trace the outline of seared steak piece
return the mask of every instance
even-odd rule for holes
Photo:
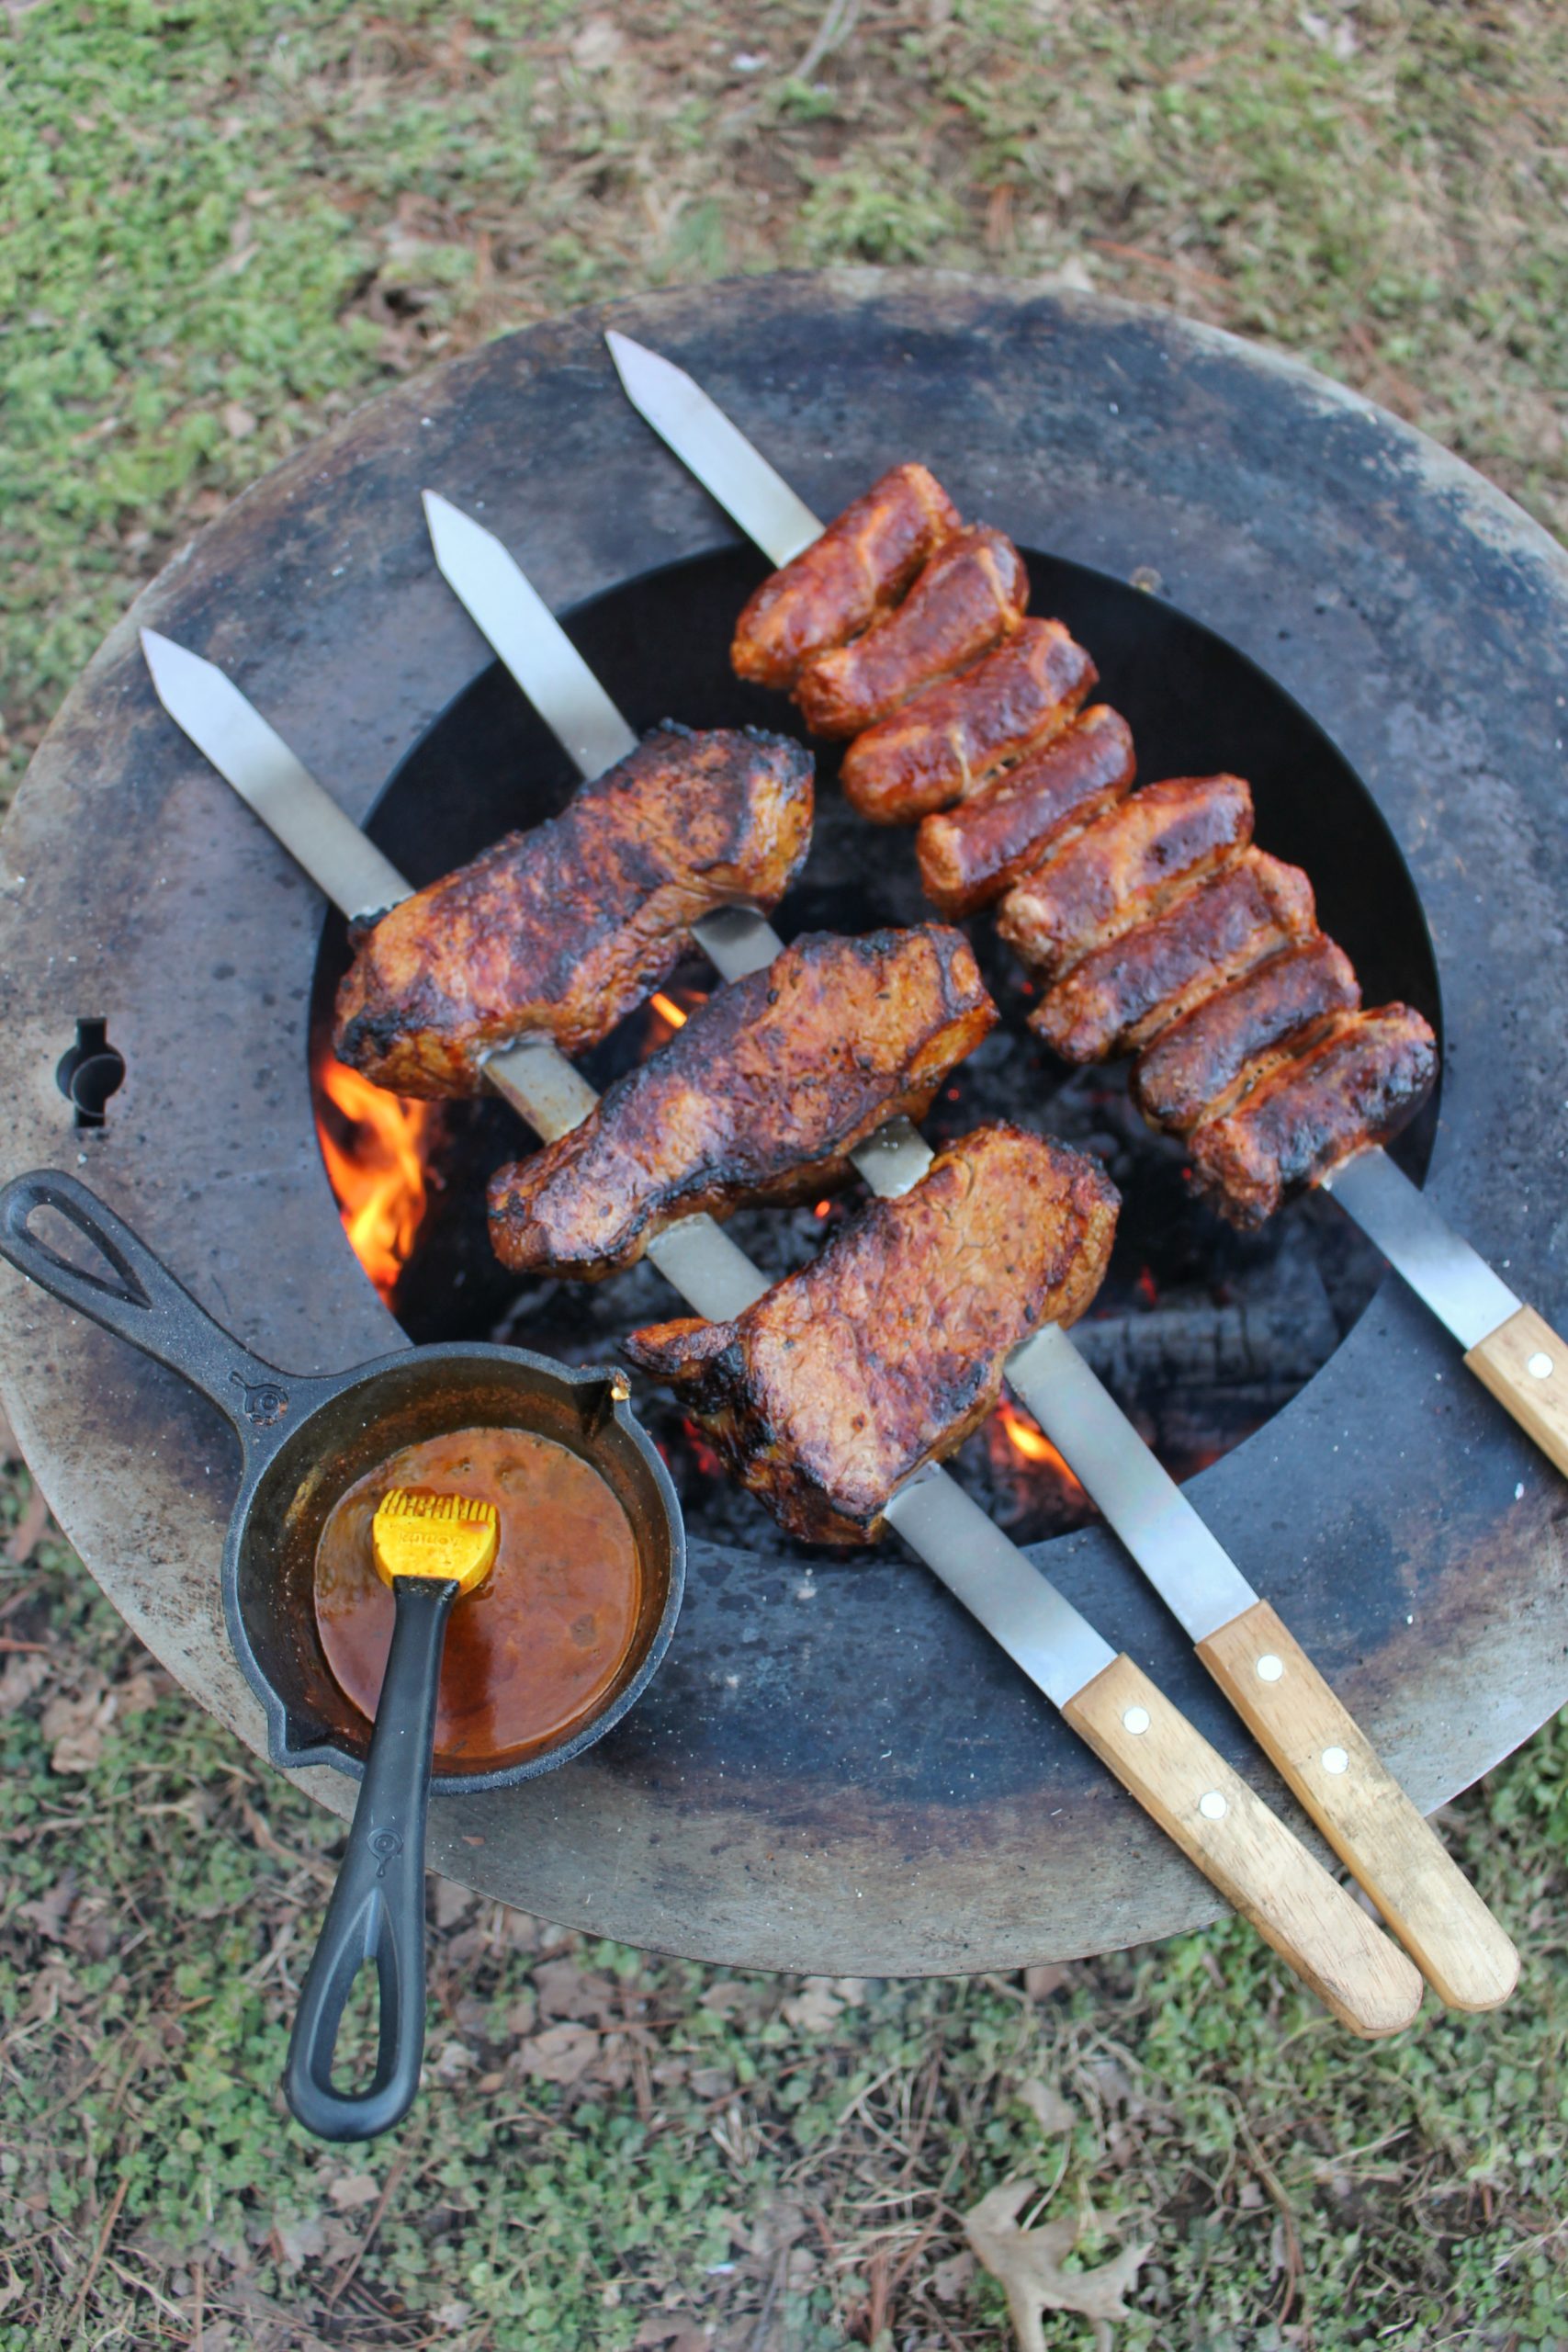
[[[1026,618],[1008,640],[961,675],[929,688],[858,737],[844,755],[840,775],[847,797],[861,814],[878,823],[910,823],[966,796],[998,767],[1059,735],[1090,694],[1099,675],[1089,656],[1059,622]]]
[[[1224,1216],[1245,1231],[1263,1224],[1292,1189],[1314,1183],[1359,1149],[1391,1139],[1414,1117],[1435,1080],[1438,1060],[1434,1034],[1419,1013],[1401,1003],[1373,1011],[1336,1014],[1324,1036],[1242,1090],[1233,1110],[1200,1122],[1190,1137],[1193,1168],[1201,1187]]]
[[[971,914],[998,897],[1017,879],[1125,796],[1134,782],[1135,764],[1132,734],[1124,719],[1108,706],[1100,703],[1085,710],[1063,732],[988,779],[954,808],[925,816],[917,831],[916,850],[925,893],[950,920]]]
[[[940,544],[961,527],[958,511],[925,467],[912,462],[894,468],[854,502],[804,552],[770,575],[753,594],[739,616],[730,654],[735,673],[744,680],[784,690],[793,687],[805,659],[846,642],[895,605]]]
[[[498,1256],[510,1269],[592,1281],[637,1261],[655,1236],[679,1218],[702,1210],[722,1217],[747,1202],[792,1203],[838,1184],[851,1173],[848,1153],[892,1116],[922,1117],[950,1069],[978,1044],[998,1018],[968,943],[957,930],[935,924],[852,938],[803,934],[768,967],[720,989],[650,1058],[615,1082],[580,1126],[526,1159],[501,1170],[490,1185],[491,1236]]]
[[[813,733],[831,737],[852,736],[988,651],[1018,629],[1027,606],[1029,582],[1021,556],[1000,531],[980,526],[958,532],[937,548],[901,605],[883,616],[861,637],[846,646],[814,656],[802,666],[793,696]]]
[[[668,976],[686,944],[691,922],[716,907],[741,900],[772,909],[800,868],[809,846],[813,811],[813,760],[796,742],[754,730],[695,733],[666,723],[616,766],[581,787],[562,815],[502,842],[463,868],[397,905],[355,937],[354,961],[338,991],[334,1044],[338,1057],[397,1093],[433,1098],[479,1093],[485,1055],[528,1034],[545,1035],[569,1054],[594,1045]]]
[[[1013,887],[1000,904],[998,931],[1049,986],[1087,955],[1158,912],[1182,884],[1217,871],[1236,859],[1251,840],[1253,814],[1250,788],[1240,778],[1224,774],[1202,778],[1178,778],[1149,786],[1104,815]]]
[[[733,1322],[687,1318],[637,1331],[624,1345],[633,1363],[671,1383],[739,1480],[761,1497],[789,1532],[806,1541],[851,1545],[875,1539],[891,1492],[923,1464],[952,1453],[995,1406],[1008,1353],[1048,1320],[1070,1324],[1089,1306],[1105,1274],[1120,1202],[1114,1188],[1094,1160],[1009,1125],[981,1126],[949,1148],[907,1194],[875,1203],[828,1246],[815,1263],[778,1283]]]
[[[1213,1118],[1227,1110],[1249,1064],[1273,1050],[1300,1047],[1334,1013],[1356,1010],[1360,1004],[1360,989],[1348,956],[1328,935],[1318,933],[1212,993],[1162,1032],[1141,1054],[1133,1072],[1133,1095],[1150,1124],[1184,1135],[1203,1116]]]
[[[1077,1063],[1102,1060],[1114,1053],[1134,1051],[1215,989],[1316,931],[1314,894],[1305,874],[1252,847],[1222,873],[1183,889],[1163,912],[1079,960],[1030,1016],[1030,1025],[1064,1058]]]

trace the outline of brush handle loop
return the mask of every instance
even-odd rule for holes
[[[424,2034],[424,1845],[438,1686],[449,1612],[459,1589],[455,1582],[400,1577],[394,1580],[395,1623],[367,1767],[343,1861],[296,2015],[284,2080],[288,2105],[301,2125],[325,2141],[363,2141],[387,2131],[403,2117],[418,2090]],[[333,2083],[336,2044],[355,1978],[367,1962],[376,1966],[379,2042],[374,2073],[365,2088],[344,2092]]]
[[[211,1317],[126,1222],[73,1176],[47,1169],[18,1176],[0,1190],[0,1256],[68,1306],[178,1374],[219,1408],[251,1450],[267,1453],[299,1414],[289,1408],[295,1393],[318,1385],[315,1381],[280,1373],[253,1354]],[[107,1271],[97,1273],[68,1259],[33,1230],[33,1221],[46,1209],[66,1221],[97,1254]]]

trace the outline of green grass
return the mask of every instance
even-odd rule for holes
[[[998,1979],[813,1992],[599,1946],[444,1892],[433,1937],[432,2088],[398,2134],[358,2155],[323,2152],[288,2122],[276,2088],[292,1994],[321,1907],[336,1827],[176,1698],[48,1534],[0,1577],[0,1654],[1,2344],[286,2352],[319,2344],[809,2352],[819,2346],[995,2347],[1007,2336],[998,2290],[964,2274],[960,2214],[1015,2168],[1083,2219],[1086,2263],[1134,2231],[1154,2241],[1120,2344],[1254,2352],[1566,2345],[1562,1919],[1568,1872],[1568,1730],[1549,1729],[1453,1815],[1450,1832],[1528,1951],[1520,1996],[1494,2018],[1427,2015],[1396,2045],[1366,2050],[1334,2030],[1241,1927],[1073,1969],[1055,1987]],[[0,17],[0,711],[14,780],[74,673],[141,582],[247,481],[392,379],[573,301],[682,278],[840,259],[1053,273],[1171,305],[1295,350],[1412,417],[1565,528],[1568,19],[1551,6],[1027,5],[1025,0],[866,0],[845,43],[800,74],[824,12],[789,0],[336,7],[256,0],[15,0]],[[552,2029],[586,2063],[573,2083],[541,2075]],[[1051,2352],[1091,2341],[1083,2321],[1048,2321]],[[13,1464],[0,1509],[23,1511],[28,1486]]]

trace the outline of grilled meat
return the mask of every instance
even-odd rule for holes
[[[1158,912],[1182,884],[1219,870],[1240,855],[1251,839],[1253,815],[1250,789],[1241,779],[1224,774],[1203,778],[1178,778],[1149,786],[1101,817],[1011,889],[999,905],[998,931],[1050,986],[1085,956]]]
[[[502,1169],[490,1186],[491,1235],[498,1256],[512,1271],[594,1280],[635,1262],[661,1229],[698,1210],[722,1216],[747,1202],[791,1203],[837,1184],[850,1174],[849,1152],[891,1116],[922,1117],[950,1069],[978,1044],[998,1018],[967,942],[959,931],[933,924],[852,939],[822,933],[802,935],[767,967],[719,990],[654,1056],[615,1083],[580,1126],[525,1161]]]
[[[990,778],[953,808],[927,815],[918,827],[916,851],[926,896],[950,919],[971,914],[1000,895],[1020,876],[1128,793],[1136,770],[1132,735],[1124,718],[1106,705],[1098,704],[1085,710],[1060,735]]]
[[[502,842],[463,868],[404,900],[359,934],[336,1001],[336,1054],[382,1086],[412,1097],[463,1096],[481,1091],[484,1056],[530,1033],[547,1035],[569,1054],[592,1046],[669,975],[683,948],[691,922],[719,905],[743,900],[772,908],[798,871],[810,846],[813,761],[797,743],[754,730],[695,733],[666,724],[615,766],[582,787],[561,816]]]
[[[912,463],[895,467],[853,503],[804,551],[764,581],[745,605],[738,622],[730,654],[736,674],[744,680],[785,691],[794,686],[803,661],[849,640],[895,605],[941,543],[961,527],[958,511],[925,467]]]
[[[1080,1064],[1138,1049],[1185,1012],[1269,957],[1314,933],[1314,893],[1305,874],[1253,848],[1219,874],[1183,889],[1163,912],[1082,958],[1051,990],[1031,1016],[1030,1023],[1065,1059]]]
[[[1184,1135],[1204,1116],[1213,1119],[1228,1110],[1239,1087],[1264,1073],[1262,1057],[1273,1055],[1280,1060],[1309,1041],[1331,1014],[1359,1009],[1361,992],[1349,959],[1335,942],[1319,932],[1210,994],[1166,1029],[1140,1054],[1133,1074],[1133,1096],[1151,1124]]]
[[[1432,1030],[1419,1013],[1401,1003],[1372,1011],[1336,1013],[1323,1036],[1244,1089],[1228,1113],[1199,1122],[1190,1137],[1191,1162],[1201,1186],[1228,1220],[1246,1231],[1261,1226],[1289,1191],[1316,1182],[1357,1151],[1396,1136],[1419,1108],[1437,1076],[1437,1050]]]
[[[1025,613],[1029,591],[1028,576],[1016,547],[998,531],[984,526],[958,532],[943,543],[927,563],[901,605],[881,616],[854,641],[808,659],[800,670],[793,696],[813,733],[832,738],[852,736],[907,703],[913,695],[962,670],[1018,629]]]
[[[1094,1160],[1008,1125],[981,1126],[949,1148],[907,1194],[875,1203],[831,1242],[815,1263],[781,1282],[732,1322],[686,1318],[637,1331],[625,1344],[632,1362],[674,1385],[737,1477],[762,1498],[790,1533],[807,1541],[852,1545],[876,1537],[892,1490],[925,1464],[951,1453],[995,1406],[1008,1352],[1048,1319],[1070,1324],[1093,1301],[1109,1258],[1120,1199]]]
[[[844,755],[840,773],[845,794],[861,814],[878,823],[908,823],[962,798],[1001,765],[1058,736],[1087,698],[1099,677],[1091,659],[1059,622],[1027,618],[1007,642],[960,676],[930,688],[858,737]]]

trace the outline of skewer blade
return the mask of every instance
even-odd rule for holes
[[[1468,1243],[1452,1231],[1423,1193],[1379,1147],[1362,1150],[1324,1180],[1324,1186],[1375,1244],[1410,1287],[1467,1350],[1476,1347],[1518,1310],[1522,1302]]]
[[[165,710],[334,904],[352,920],[377,913],[410,895],[408,883],[344,813],[236,685],[216,665],[155,631],[142,628],[140,639],[155,691]]]
[[[426,489],[422,494],[437,567],[505,667],[586,778],[595,777],[637,749],[638,738],[501,540],[440,494]]]
[[[682,369],[626,335],[610,329],[604,338],[629,401],[745,534],[753,539],[775,566],[786,563],[822,534],[822,523],[700,386]]]

